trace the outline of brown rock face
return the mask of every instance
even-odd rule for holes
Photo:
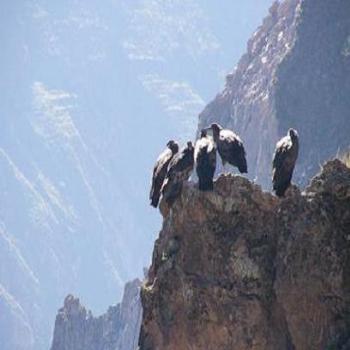
[[[286,198],[280,200],[243,177],[230,175],[218,177],[213,193],[199,192],[194,184],[190,184],[184,188],[181,196],[164,219],[163,228],[156,243],[148,280],[142,288],[141,297],[144,310],[139,343],[141,350],[225,350],[238,349],[271,350],[350,349],[350,169],[337,160],[325,164],[321,174],[314,178],[303,194],[295,186],[288,190]]]
[[[54,334],[51,350],[133,350],[137,347],[137,343],[140,326],[142,309],[139,296],[140,284],[140,280],[135,280],[126,285],[122,302],[115,306],[110,307],[106,313],[98,317],[95,317],[81,305],[79,299],[71,295],[67,296],[64,302],[64,306],[60,309],[56,318]]]
[[[276,142],[291,126],[299,131],[300,139],[300,152],[294,178],[297,183],[304,186],[318,170],[320,164],[349,147],[350,121],[350,36],[350,2],[346,0],[286,0],[273,4],[269,15],[248,42],[247,50],[232,73],[227,76],[225,88],[205,109],[200,115],[199,130],[213,122],[217,122],[236,131],[242,138],[246,145],[249,175],[265,188],[271,188],[271,162]]]

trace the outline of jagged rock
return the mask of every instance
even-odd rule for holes
[[[295,172],[294,180],[303,187],[318,170],[320,164],[349,147],[350,119],[350,36],[350,4],[348,0],[286,0],[280,2],[276,1],[270,10],[270,14],[248,42],[247,50],[232,73],[227,76],[225,89],[201,112],[198,130],[216,121],[224,126],[233,129],[240,135],[247,146],[247,154],[249,177],[254,179],[266,189],[271,188],[271,163],[275,144],[286,132],[292,126],[300,132],[300,153]]]
[[[71,295],[67,296],[64,302],[64,306],[60,309],[56,318],[54,334],[51,350],[134,350],[137,346],[142,310],[140,302],[139,292],[141,281],[135,280],[126,284],[123,299],[121,303],[115,306],[111,306],[106,313],[98,317],[95,317],[81,305],[79,299]]]
[[[164,219],[163,227],[156,242],[148,279],[142,289],[143,318],[139,343],[141,350],[219,350],[238,349],[271,350],[350,349],[350,169],[337,159],[326,164],[321,172],[302,193],[295,187],[289,188],[285,198],[279,199],[243,177],[230,175],[217,178],[213,193],[201,193],[192,183],[185,186],[182,193]]]

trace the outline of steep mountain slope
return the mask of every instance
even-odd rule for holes
[[[80,304],[79,299],[75,298],[71,295],[67,296],[64,302],[64,306],[60,309],[56,318],[54,334],[51,350],[135,350],[137,346],[142,310],[140,300],[139,291],[141,283],[138,279],[126,284],[122,301],[120,304],[110,307],[106,313],[96,318]]]
[[[140,340],[140,350],[218,350],[223,349],[285,350],[330,349],[345,350],[350,348],[350,230],[350,169],[337,159],[326,164],[320,174],[314,178],[303,194],[297,187],[290,189],[285,199],[280,199],[267,192],[263,192],[259,186],[240,176],[222,175],[215,181],[214,192],[200,192],[194,184],[187,185],[168,215],[164,217],[163,228],[155,245],[152,264],[147,281],[142,290],[143,315]]]
[[[350,3],[346,0],[286,0],[272,5],[269,15],[248,42],[247,52],[241,59],[232,73],[227,76],[225,89],[207,106],[200,116],[199,129],[215,121],[234,129],[242,136],[247,148],[249,169],[249,177],[255,180],[265,188],[270,188],[271,161],[276,141],[291,127],[298,129],[301,141],[301,151],[294,179],[298,184],[305,185],[310,177],[317,172],[321,163],[337,153],[349,147],[350,120],[350,101],[348,97],[350,92]]]

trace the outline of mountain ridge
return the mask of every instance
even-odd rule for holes
[[[317,172],[320,164],[339,153],[347,150],[349,146],[348,136],[350,132],[349,115],[350,108],[348,96],[350,90],[349,43],[350,21],[346,15],[350,10],[350,5],[346,0],[324,1],[321,6],[316,0],[286,0],[281,2],[276,1],[270,9],[269,14],[247,43],[247,50],[231,74],[227,75],[225,88],[208,104],[199,117],[199,130],[215,121],[238,132],[247,146],[247,156],[250,167],[249,176],[267,189],[271,188],[270,179],[271,160],[276,142],[292,127],[298,130],[300,137],[300,154],[295,173],[294,180],[304,187]]]

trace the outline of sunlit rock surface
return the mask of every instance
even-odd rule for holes
[[[140,341],[140,350],[197,350],[252,349],[259,350],[350,349],[350,169],[336,159],[326,164],[321,172],[302,193],[294,186],[288,190],[285,198],[280,199],[267,192],[263,192],[259,186],[240,176],[222,175],[216,180],[213,192],[200,192],[193,183],[185,187],[181,195],[164,219],[163,227],[155,244],[152,264],[141,294],[143,313]]]

